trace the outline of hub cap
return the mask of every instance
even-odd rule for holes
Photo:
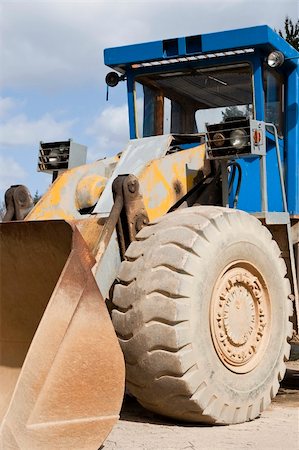
[[[210,325],[213,342],[218,355],[223,364],[236,373],[247,373],[255,367],[261,359],[268,342],[271,316],[268,290],[260,273],[250,264],[244,262],[240,262],[227,267],[223,274],[217,280],[213,295],[210,312]]]

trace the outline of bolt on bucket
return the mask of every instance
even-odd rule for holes
[[[75,226],[63,221],[40,221],[36,222],[13,222],[0,224],[1,289],[0,294],[0,449],[52,449],[56,448],[75,449],[98,449],[118,419],[124,392],[124,361],[111,321],[102,297],[91,272],[94,261],[81,235]]]

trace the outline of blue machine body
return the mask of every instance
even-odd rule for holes
[[[265,91],[263,79],[263,72],[267,56],[274,50],[283,53],[285,60],[282,66],[275,70],[282,76],[284,88],[283,103],[283,134],[279,139],[280,151],[285,180],[288,210],[291,215],[299,215],[299,53],[268,26],[263,25],[254,27],[151,42],[108,49],[104,51],[105,64],[125,75],[127,82],[129,121],[131,139],[137,138],[135,106],[135,78],[143,74],[160,73],[186,69],[192,67],[213,67],[226,64],[249,63],[252,69],[254,91],[254,118],[265,122]],[[259,158],[240,159],[242,170],[242,182],[238,204],[238,208],[252,213],[261,211],[260,167]],[[271,132],[267,132],[267,158],[266,156],[268,207],[269,211],[283,212],[283,204],[276,153],[274,136]]]

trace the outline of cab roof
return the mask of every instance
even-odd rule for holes
[[[189,36],[125,46],[105,49],[104,52],[104,62],[108,66],[123,73],[133,65],[138,63],[169,62],[175,58],[189,57],[198,56],[208,54],[217,53],[213,56],[223,56],[222,52],[229,52],[223,54],[240,53],[245,53],[260,49],[266,55],[272,51],[277,50],[283,53],[286,58],[298,58],[299,54],[297,51],[267,25],[261,25],[252,27],[238,29],[205,34]]]

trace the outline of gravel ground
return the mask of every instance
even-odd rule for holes
[[[209,426],[178,423],[160,417],[144,409],[133,399],[127,397],[124,403],[120,420],[114,428],[102,448],[104,450],[195,450],[199,449],[228,450],[254,449],[259,450],[273,449],[286,450],[299,450],[299,360],[289,363],[286,378],[276,398],[268,409],[262,414],[260,418],[248,423],[229,426]]]

